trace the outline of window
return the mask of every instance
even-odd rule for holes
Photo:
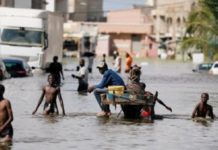
[[[9,43],[25,45],[29,45],[42,46],[43,32],[41,31],[36,31],[26,30],[25,28],[22,28],[18,29],[3,29],[1,39],[1,41],[5,43]]]
[[[215,63],[214,68],[218,68],[218,64],[216,64]]]

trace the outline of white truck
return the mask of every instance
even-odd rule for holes
[[[63,18],[60,14],[43,10],[30,9],[8,8],[1,7],[0,10],[0,56],[10,56],[21,57],[27,60],[28,64],[32,67],[43,69],[47,69],[46,68],[53,60],[53,56],[58,56],[60,61],[62,61],[63,39]]]

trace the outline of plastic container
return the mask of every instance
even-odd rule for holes
[[[107,93],[107,99],[109,100],[113,100],[113,96],[114,97],[112,93]]]
[[[109,93],[121,96],[122,94],[123,96],[124,90],[124,86],[108,86],[108,93]]]

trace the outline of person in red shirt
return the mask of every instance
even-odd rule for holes
[[[129,73],[129,72],[131,69],[132,64],[133,60],[129,53],[127,51],[126,56],[126,60],[125,73]]]

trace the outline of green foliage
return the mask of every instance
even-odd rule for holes
[[[193,8],[188,17],[187,23],[186,26],[186,33],[181,46],[183,50],[191,47],[195,47],[205,53],[209,51],[213,52],[211,53],[216,53],[218,49],[218,42],[217,44],[218,36],[218,0],[199,0],[198,5],[194,8]]]
[[[218,18],[218,1],[216,0],[203,0],[203,2],[211,11],[216,18],[217,21]]]
[[[218,53],[216,53],[213,57],[214,62],[215,61],[218,61]]]

